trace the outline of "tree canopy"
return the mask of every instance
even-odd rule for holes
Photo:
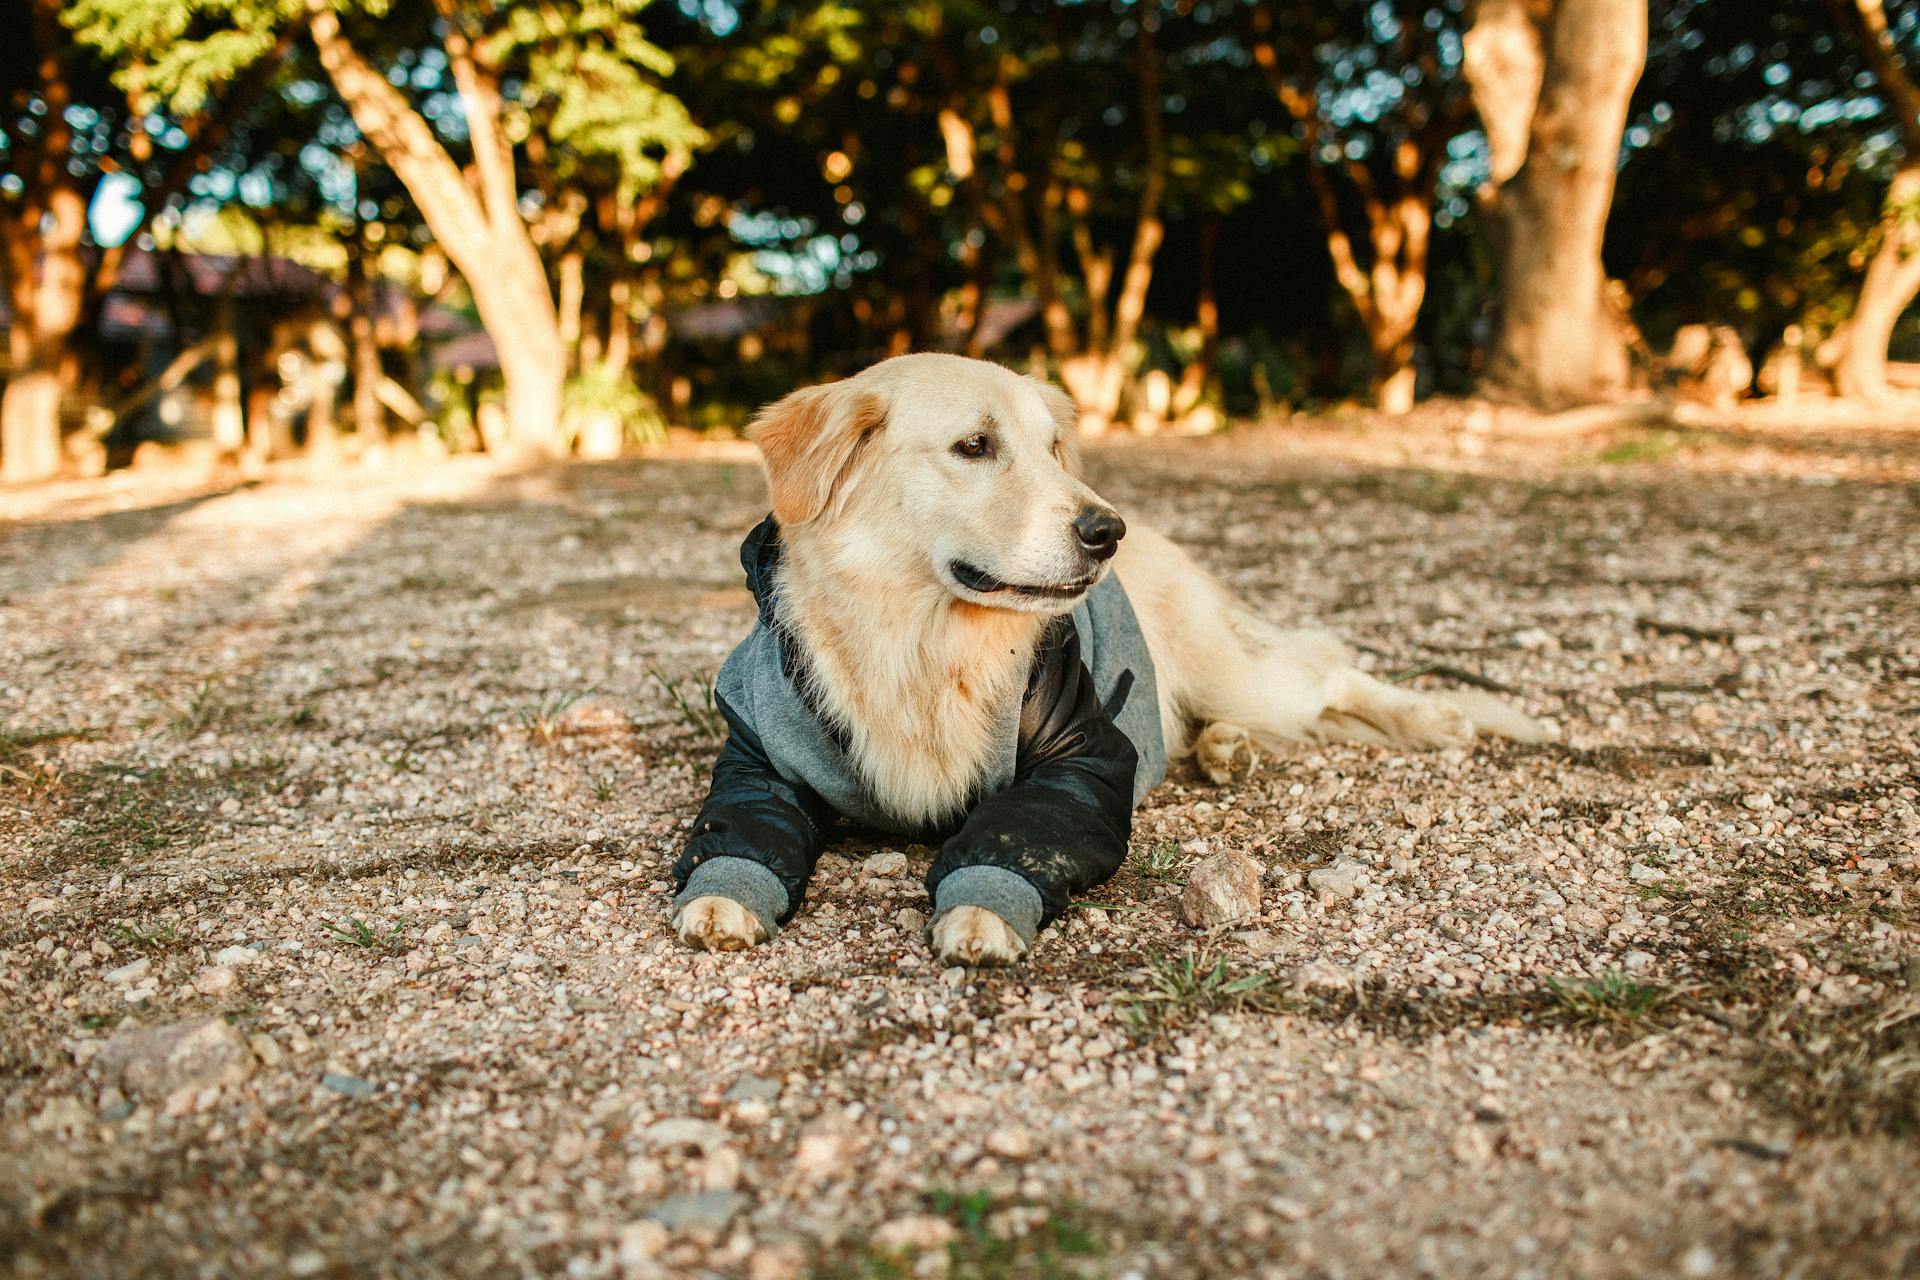
[[[385,287],[471,317],[488,336],[503,405],[487,447],[571,448],[590,418],[727,420],[760,395],[897,351],[938,347],[1033,364],[1067,384],[1088,427],[1200,425],[1266,405],[1362,396],[1396,413],[1424,394],[1490,385],[1545,405],[1623,393],[1667,376],[1658,353],[1686,326],[1732,333],[1756,365],[1782,351],[1847,394],[1885,394],[1889,358],[1920,356],[1920,90],[1920,0],[1324,0],[912,0],[898,5],[832,0],[438,0],[428,6],[305,0],[3,0],[10,27],[31,34],[0,54],[10,366],[0,464],[19,477],[59,469],[62,437],[120,354],[100,348],[97,313],[129,251],[183,250],[223,210],[341,282],[358,431],[381,431],[396,365],[419,363],[376,317]],[[457,410],[488,402],[484,367]],[[445,401],[415,373],[409,395]]]

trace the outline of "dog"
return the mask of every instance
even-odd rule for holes
[[[1124,859],[1132,809],[1173,760],[1187,758],[1214,784],[1245,776],[1261,750],[1325,741],[1436,749],[1466,746],[1480,733],[1539,742],[1549,731],[1520,711],[1483,693],[1399,689],[1358,669],[1344,644],[1326,631],[1280,629],[1256,615],[1168,539],[1117,512],[1083,480],[1074,402],[1056,386],[988,362],[937,353],[892,358],[841,381],[792,393],[758,413],[746,432],[763,457],[773,511],[742,552],[761,622],[723,668],[715,693],[731,733],[676,877],[682,887],[671,923],[690,946],[727,952],[763,943],[796,911],[827,831],[841,818],[915,839],[945,840],[927,882],[935,902],[929,945],[944,964],[987,965],[1016,962],[1071,896],[1112,874]]]

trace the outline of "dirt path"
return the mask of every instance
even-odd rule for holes
[[[1126,510],[1171,532],[1279,619],[1325,621],[1364,647],[1377,671],[1498,682],[1564,729],[1564,746],[1405,756],[1352,747],[1295,753],[1222,790],[1179,770],[1139,814],[1131,866],[1007,974],[940,973],[919,939],[927,849],[846,843],[825,859],[808,909],[771,947],[725,959],[683,952],[665,929],[666,875],[715,748],[702,687],[752,617],[734,557],[763,493],[745,462],[664,460],[516,475],[475,465],[111,505],[75,499],[0,530],[0,1243],[16,1275],[496,1275],[1883,1276],[1920,1271],[1920,884],[1920,492],[1908,481],[1920,443],[1876,440],[1867,478],[1781,479],[1772,465],[1687,467],[1687,446],[1619,455],[1633,467],[1503,462],[1497,449],[1361,466],[1345,438],[1244,434],[1202,445],[1145,443],[1100,452],[1095,479]],[[1179,884],[1195,857],[1230,846],[1268,866],[1264,914],[1208,939],[1177,923]]]

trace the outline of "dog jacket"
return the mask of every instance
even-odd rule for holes
[[[1034,932],[1064,910],[1071,896],[1109,878],[1125,858],[1133,807],[1164,777],[1166,762],[1153,666],[1134,611],[1118,578],[1110,574],[1067,616],[1055,619],[1042,636],[1023,696],[1002,710],[985,778],[965,811],[950,825],[930,828],[901,822],[886,811],[857,772],[844,737],[813,708],[804,691],[805,654],[778,618],[774,585],[780,550],[779,528],[770,515],[746,539],[740,557],[761,613],[752,634],[728,657],[715,683],[715,702],[730,728],[710,789],[675,873],[682,902],[709,892],[731,897],[753,909],[769,932],[796,912],[819,852],[836,818],[904,838],[941,844],[926,883],[940,910],[969,901],[996,911],[1030,942]]]

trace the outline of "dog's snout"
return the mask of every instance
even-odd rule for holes
[[[1104,560],[1113,556],[1126,530],[1125,522],[1117,513],[1107,508],[1089,507],[1082,511],[1072,524],[1082,548],[1095,560]]]

